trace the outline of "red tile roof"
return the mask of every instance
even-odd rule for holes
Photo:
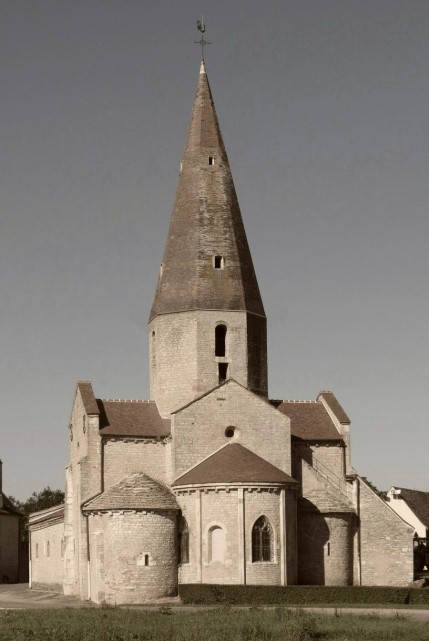
[[[98,406],[100,414],[100,434],[107,436],[118,436],[149,437],[161,438],[170,435],[170,420],[161,418],[155,401],[134,401],[120,400],[114,401],[97,399]]]
[[[291,419],[291,435],[302,440],[317,441],[340,441],[342,438],[321,401],[282,401],[276,408]]]
[[[143,473],[136,473],[127,477],[117,484],[109,488],[101,494],[87,502],[82,509],[85,511],[96,511],[122,509],[171,509],[178,510],[179,507],[173,494],[167,487],[148,476]]]
[[[98,415],[99,411],[93,391],[91,381],[78,381],[77,387],[80,392],[85,409],[86,413],[89,415]]]
[[[226,445],[177,479],[173,484],[174,487],[181,486],[217,483],[225,484],[244,483],[254,484],[263,483],[284,484],[289,483],[296,484],[295,480],[290,476],[238,443],[232,443]]]
[[[323,391],[319,393],[318,398],[323,397],[329,407],[340,423],[345,424],[350,424],[350,420],[349,418],[335,396],[331,391]]]

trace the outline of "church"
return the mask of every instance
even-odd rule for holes
[[[109,400],[97,396],[90,381],[78,381],[69,426],[70,462],[66,470],[65,504],[30,516],[30,584],[33,589],[56,590],[98,603],[133,604],[177,595],[180,584],[335,585],[408,585],[413,579],[413,531],[351,467],[349,418],[332,391],[321,391],[314,400],[272,400],[268,390],[266,317],[204,62],[200,69],[196,95],[166,245],[148,324],[150,383],[150,400]]]

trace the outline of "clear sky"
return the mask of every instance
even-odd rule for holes
[[[0,291],[1,313],[0,354],[1,457],[5,492],[22,499],[45,486],[62,488],[68,455],[68,423],[77,379],[91,379],[96,396],[107,398],[148,398],[147,322],[163,250],[198,77],[200,55],[196,22],[203,12],[207,28],[206,64],[268,319],[270,397],[281,399],[315,399],[321,389],[332,389],[352,420],[352,463],[382,490],[393,484],[429,491],[429,419],[427,405],[429,382],[429,155],[429,2],[425,0],[249,0],[236,1],[118,0],[2,0],[0,7]]]

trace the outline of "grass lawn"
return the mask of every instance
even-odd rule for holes
[[[272,610],[256,609],[235,609],[224,607],[208,610],[173,613],[166,607],[156,611],[144,611],[133,609],[107,607],[96,609],[28,610],[0,611],[0,641],[309,641],[429,641],[429,623],[420,623],[407,620],[405,615],[388,619],[370,615],[351,615],[329,616],[310,614],[303,611],[278,607]]]

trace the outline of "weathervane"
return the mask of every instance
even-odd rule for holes
[[[194,41],[195,44],[197,44],[201,45],[202,55],[202,59],[204,62],[204,46],[211,43],[207,41],[204,39],[204,35],[206,28],[204,22],[203,17],[202,15],[201,21],[197,20],[197,26],[198,30],[202,33],[201,38],[199,41]]]

